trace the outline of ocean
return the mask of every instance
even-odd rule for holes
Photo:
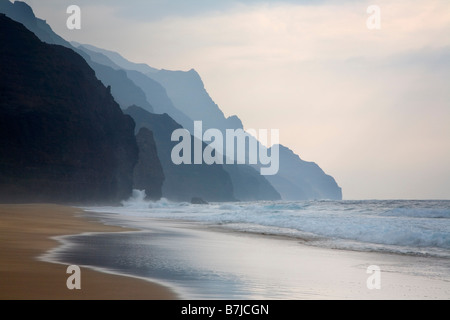
[[[235,231],[291,237],[305,240],[305,244],[325,247],[365,251],[378,251],[414,255],[450,258],[450,201],[420,200],[373,200],[351,201],[268,201],[221,203],[213,203],[206,205],[195,205],[185,202],[171,202],[165,199],[154,202],[144,200],[145,192],[134,190],[133,196],[120,207],[106,207],[82,208],[88,211],[106,213],[123,217],[141,217],[169,219],[188,221]]]
[[[73,264],[158,282],[171,287],[183,298],[194,299],[429,299],[450,299],[450,201],[412,200],[316,201],[269,201],[218,203],[200,205],[166,200],[146,201],[144,192],[135,190],[132,197],[117,207],[87,207],[81,208],[90,216],[107,224],[117,225],[142,230],[138,232],[108,233],[92,233],[59,237],[62,244],[44,256],[44,260],[67,264]],[[366,286],[367,268],[373,265],[379,266],[382,271],[382,290],[368,290]]]

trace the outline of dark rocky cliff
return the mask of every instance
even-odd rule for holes
[[[162,186],[165,178],[161,164],[161,163],[158,157],[156,145],[152,132],[143,126],[139,131],[136,137],[139,150],[139,159],[137,164],[134,169],[134,189],[144,190],[146,193],[147,199],[154,200],[159,200],[162,196]]]
[[[0,202],[17,202],[44,201],[72,203],[107,203],[116,202],[129,196],[132,190],[133,168],[137,161],[138,151],[134,134],[134,122],[129,116],[125,116],[107,88],[96,78],[95,74],[82,57],[65,47],[43,43],[31,32],[22,25],[0,14],[0,121]]]
[[[171,153],[172,149],[178,142],[171,141],[172,131],[182,127],[166,114],[152,114],[139,107],[133,106],[123,112],[132,116],[136,123],[136,129],[138,130],[143,127],[150,129],[153,132],[157,148],[158,155],[164,171],[165,179],[163,186],[163,196],[171,200],[180,201],[190,201],[194,197],[199,197],[207,201],[235,201],[232,182],[228,173],[224,170],[222,165],[215,164],[211,165],[201,164],[202,165],[186,164],[175,165],[171,159]]]

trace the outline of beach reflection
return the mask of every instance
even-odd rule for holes
[[[70,247],[63,246],[53,252],[49,259],[67,263],[105,269],[109,271],[155,280],[170,286],[180,293],[181,298],[192,299],[361,299],[450,298],[449,279],[435,279],[427,277],[420,273],[407,272],[406,266],[416,266],[415,270],[433,262],[424,258],[399,255],[338,250],[306,246],[293,239],[219,231],[190,223],[158,220],[145,218],[113,219],[109,216],[102,216],[112,223],[141,229],[145,231],[136,232],[91,234],[65,237],[65,243],[71,243]],[[366,268],[373,263],[388,268],[389,272],[383,273],[382,290],[369,290],[366,286],[367,275]],[[441,260],[435,258],[436,264]]]

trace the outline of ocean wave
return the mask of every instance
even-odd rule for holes
[[[429,253],[437,251],[446,252],[450,258],[450,223],[447,222],[450,217],[450,202],[434,201],[280,201],[213,203],[201,206],[169,201],[165,199],[154,201],[145,200],[145,192],[136,190],[129,200],[122,202],[122,207],[106,208],[92,208],[92,211],[117,213],[121,215],[157,218],[179,219],[224,227],[242,232],[251,232],[305,238],[342,246],[347,243],[347,248],[354,248],[356,242],[361,247],[375,250],[399,252],[398,247],[404,252]]]
[[[382,216],[399,216],[415,218],[437,218],[450,219],[450,209],[441,209],[419,208],[395,208],[380,214]]]

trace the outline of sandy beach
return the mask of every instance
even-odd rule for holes
[[[69,290],[66,285],[66,280],[70,275],[65,273],[68,266],[40,261],[36,258],[60,243],[50,237],[87,232],[117,232],[127,230],[123,228],[108,226],[80,217],[81,210],[69,207],[54,205],[30,204],[32,205],[0,205],[0,299],[4,300],[17,299],[43,299],[47,300],[60,299],[121,299],[173,299],[177,297],[170,289],[154,283],[117,275],[107,274],[81,267],[81,290]]]
[[[448,259],[433,258],[375,252],[365,252],[325,248],[308,245],[300,239],[244,233],[188,222],[163,219],[150,219],[142,217],[124,217],[107,214],[92,213],[88,214],[107,223],[142,230],[138,232],[92,234],[63,237],[63,244],[46,257],[51,260],[63,261],[136,276],[156,280],[175,288],[181,299],[258,300],[342,300],[367,299],[371,300],[450,299],[450,283]],[[366,271],[373,265],[380,267],[380,288],[368,288],[367,281],[371,275]]]
[[[127,218],[106,214],[84,212],[80,209],[55,205],[0,205],[0,299],[201,299],[289,300],[320,299],[450,299],[450,285],[448,260],[403,255],[330,249],[311,246],[298,239],[243,233],[181,221],[131,217]],[[81,266],[81,290],[69,290],[66,286],[67,275],[66,270],[71,263]],[[373,290],[367,287],[367,267],[377,265],[381,270],[381,288]],[[431,272],[430,266],[439,273]]]

